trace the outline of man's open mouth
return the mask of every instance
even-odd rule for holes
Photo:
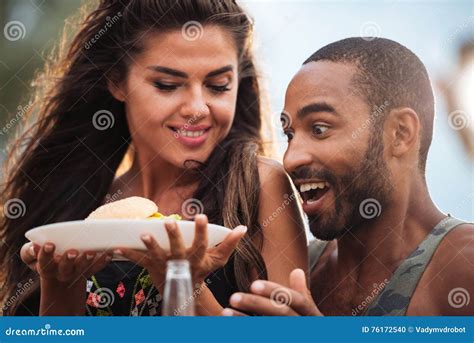
[[[329,183],[324,181],[319,181],[317,182],[304,182],[300,183],[298,187],[301,195],[303,199],[303,201],[309,204],[316,202],[326,194],[330,188]]]

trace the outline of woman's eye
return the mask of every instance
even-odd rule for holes
[[[154,86],[159,89],[165,91],[172,91],[177,89],[178,87],[178,85],[172,84],[168,84],[159,82],[155,81],[157,82],[154,82]]]
[[[225,92],[230,90],[230,87],[229,89],[228,84],[224,85],[208,85],[206,86],[214,92],[219,93]]]
[[[329,127],[326,125],[318,124],[314,124],[312,130],[313,130],[313,134],[317,135],[321,135],[325,133],[328,129]]]

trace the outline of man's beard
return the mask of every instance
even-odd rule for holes
[[[314,170],[304,167],[300,168],[291,174],[292,178],[301,178],[306,179],[317,178],[328,182],[335,198],[333,206],[328,206],[315,216],[308,215],[310,230],[315,237],[322,240],[331,240],[339,238],[347,232],[352,231],[371,220],[379,216],[382,210],[386,207],[392,188],[389,171],[383,158],[383,147],[382,138],[373,136],[370,140],[368,148],[360,165],[351,172],[343,175],[336,175],[327,169]]]

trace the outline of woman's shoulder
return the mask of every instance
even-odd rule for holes
[[[275,206],[288,199],[292,200],[296,198],[296,193],[292,182],[281,163],[273,159],[266,157],[262,157],[258,156],[258,166],[260,182],[260,194],[261,204],[265,204],[271,206]]]
[[[272,158],[264,156],[257,156],[257,164],[260,178],[277,177],[286,177],[287,175],[285,170],[282,164],[278,161]]]
[[[271,244],[263,243],[264,251],[264,259],[271,260],[281,258],[281,251],[286,250],[285,262],[281,261],[280,267],[272,270],[269,275],[279,282],[285,284],[289,273],[295,266],[299,266],[306,270],[307,268],[306,238],[304,228],[303,213],[299,204],[300,199],[296,191],[290,178],[281,164],[273,159],[265,158],[259,158],[258,166],[260,177],[260,188],[259,221],[263,229],[271,234],[264,236],[267,242],[271,241]],[[289,265],[287,261],[292,261]]]
[[[282,164],[276,160],[268,157],[262,156],[257,156],[257,162],[260,182],[262,187],[267,187],[272,185],[275,186],[286,186],[290,185],[290,181],[289,177],[284,168]]]

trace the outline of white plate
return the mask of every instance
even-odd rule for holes
[[[144,219],[140,220],[118,219],[85,220],[63,222],[45,225],[27,231],[25,235],[29,240],[39,245],[49,242],[55,243],[56,248],[56,252],[60,254],[69,249],[76,249],[80,251],[102,251],[119,247],[145,250],[146,248],[140,238],[142,234],[149,234],[153,236],[164,250],[170,250],[169,241],[164,224],[164,220],[158,219]],[[208,248],[221,243],[231,230],[222,226],[212,224],[208,224]],[[195,223],[191,221],[176,221],[180,230],[186,247],[191,247],[194,237],[195,227]]]

